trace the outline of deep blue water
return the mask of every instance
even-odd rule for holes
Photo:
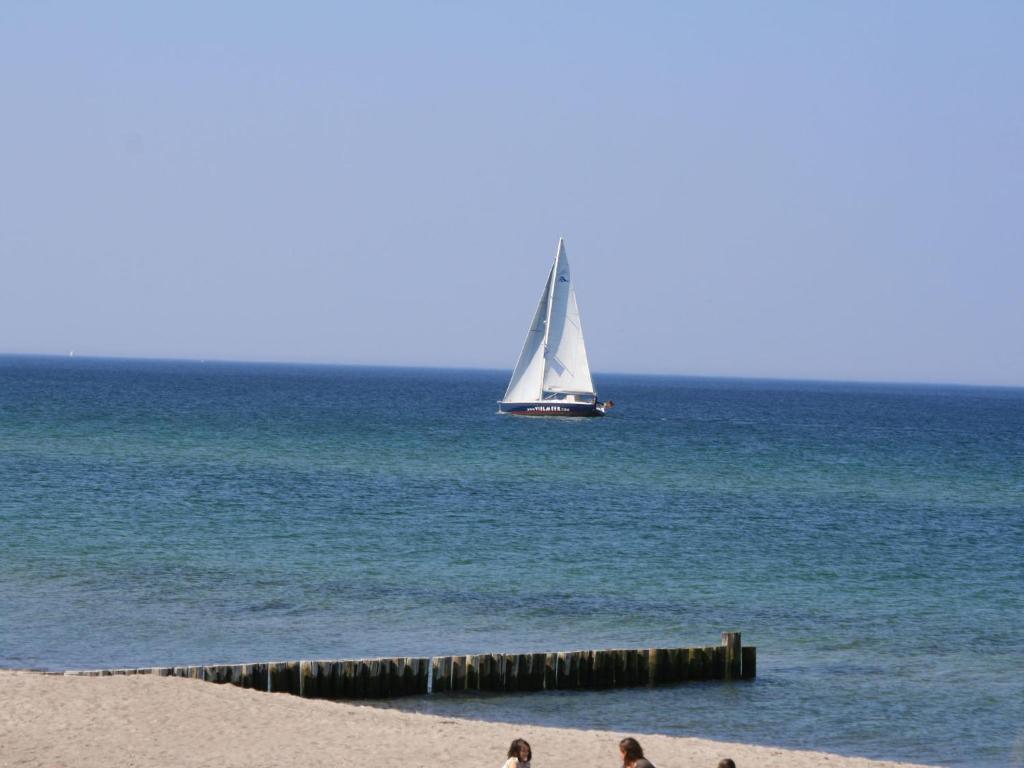
[[[0,667],[74,668],[234,661],[718,643],[721,630],[738,629],[759,650],[757,682],[638,690],[418,699],[400,705],[457,715],[688,735],[956,765],[1007,765],[1024,761],[1024,390],[598,375],[601,394],[619,403],[608,418],[591,420],[524,419],[494,414],[508,373],[496,372],[12,357],[0,357]]]

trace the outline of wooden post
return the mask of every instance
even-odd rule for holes
[[[342,665],[340,661],[322,661],[317,663],[318,667],[318,687],[320,698],[331,700],[337,700],[341,698],[340,694],[342,678],[341,677],[341,667]]]
[[[555,690],[558,686],[558,661],[560,654],[554,653],[545,654],[544,669],[544,688],[547,690]]]
[[[313,663],[316,682],[317,697],[327,699],[333,698],[334,676],[333,671],[334,663],[329,661],[318,661]]]
[[[208,665],[203,668],[203,679],[218,684],[223,684],[231,681],[231,673],[232,667],[228,665]]]
[[[400,673],[401,679],[400,690],[402,696],[408,696],[418,694],[417,685],[417,667],[418,659],[411,657],[404,657],[400,666]]]
[[[677,664],[676,675],[673,682],[685,682],[690,680],[690,649],[678,649],[676,655],[675,664]]]
[[[526,690],[524,679],[527,673],[528,662],[526,654],[516,654],[505,657],[512,660],[511,665],[506,665],[507,674],[506,685],[506,690],[511,691],[517,691]]]
[[[529,654],[517,654],[514,669],[515,674],[514,676],[515,686],[514,690],[519,691],[529,691],[529,684],[531,657]]]
[[[400,666],[404,667],[404,660],[400,658],[389,658],[387,661],[387,668],[386,691],[385,696],[390,697],[397,697],[402,695],[402,673]]]
[[[388,659],[381,658],[375,661],[377,676],[377,683],[375,689],[375,698],[383,698],[387,697],[390,687],[390,664]]]
[[[354,660],[352,663],[352,669],[351,692],[352,698],[357,700],[366,698],[367,683],[368,677],[368,668],[366,660]]]
[[[479,664],[479,690],[484,691],[498,691],[502,690],[502,679],[504,668],[504,660],[502,655],[498,654],[481,654]]]
[[[404,696],[412,695],[416,693],[416,672],[415,665],[416,659],[409,657],[404,657],[399,660],[397,673],[399,678],[398,685],[399,695]]]
[[[294,662],[274,662],[268,664],[268,690],[277,693],[299,694],[299,689],[298,663]]]
[[[597,689],[609,688],[613,678],[612,660],[608,651],[594,651],[590,653],[592,660],[591,687]]]
[[[308,697],[312,698],[316,697],[316,681],[314,677],[313,663],[307,660],[299,661],[299,695],[303,697]]]
[[[401,697],[403,694],[405,659],[400,657],[388,659],[388,697]]]
[[[353,697],[357,699],[363,699],[368,698],[370,669],[368,660],[360,660],[356,662],[354,676]]]
[[[555,688],[562,690],[568,690],[577,687],[577,680],[573,678],[577,670],[575,663],[575,653],[571,652],[562,652],[557,654],[557,674]]]
[[[451,691],[451,684],[453,673],[453,657],[443,657],[442,672],[446,682],[446,691]]]
[[[479,690],[484,691],[489,691],[494,690],[492,681],[494,661],[494,654],[483,654],[479,656]]]
[[[357,698],[356,693],[359,669],[358,662],[354,660],[345,660],[342,666],[342,694],[343,698],[351,700]]]
[[[611,669],[611,680],[610,685],[613,687],[625,687],[630,684],[628,679],[630,650],[622,649],[608,652]]]
[[[480,690],[497,690],[497,684],[495,681],[495,653],[485,653],[480,656]]]
[[[230,676],[228,682],[238,687],[251,688],[251,673],[249,665],[244,664],[232,666]]]
[[[498,686],[495,690],[503,692],[513,690],[511,687],[513,683],[513,669],[516,658],[515,654],[500,654],[495,657],[497,666],[498,680]]]
[[[505,654],[492,654],[490,658],[491,671],[490,672],[490,684],[488,690],[498,692],[505,690],[506,660]]]
[[[594,651],[580,651],[578,654],[579,670],[579,687],[583,689],[591,689],[596,687],[595,680],[595,657],[596,655]]]
[[[354,693],[356,664],[352,660],[341,661],[339,697],[343,699],[354,699]]]
[[[452,658],[452,670],[453,668],[451,688],[454,691],[463,691],[466,687],[466,669],[467,661],[465,656],[457,656]]]
[[[389,697],[391,673],[390,659],[383,658],[375,660],[377,676],[377,682],[375,690],[375,698],[385,698]]]
[[[451,675],[451,657],[434,657],[432,661],[432,666],[431,670],[432,678],[432,693],[442,693],[448,691],[450,687]]]
[[[367,682],[365,696],[369,699],[378,699],[381,695],[381,685],[382,681],[381,668],[381,659],[371,659],[367,661]]]
[[[416,658],[416,664],[417,668],[416,675],[416,692],[422,694],[427,694],[430,683],[430,660],[427,658]]]
[[[631,656],[627,659],[630,664],[629,676],[632,681],[629,685],[646,685],[649,669],[646,650],[633,650]]]
[[[402,695],[405,696],[415,695],[420,693],[418,682],[419,678],[419,664],[421,659],[414,657],[405,657],[403,661],[401,672],[402,681],[401,686]],[[426,693],[425,686],[422,692]]]
[[[466,681],[465,686],[466,690],[476,691],[480,690],[480,677],[481,655],[468,655],[466,658]]]
[[[509,690],[512,683],[512,669],[515,663],[516,658],[514,654],[499,654],[496,658],[499,665],[498,672],[499,686],[496,690],[504,692]]]
[[[340,700],[350,699],[353,685],[354,670],[354,666],[351,661],[346,660],[337,662],[336,674],[337,678],[336,683],[336,698]]]
[[[722,638],[722,644],[725,649],[724,670],[724,680],[737,680],[741,678],[741,634],[738,632],[723,632],[721,636]]]
[[[299,692],[299,666],[298,662],[285,662],[285,667],[288,683],[288,688],[284,692],[290,693],[296,696]]]
[[[649,658],[649,685],[655,686],[663,684],[668,681],[671,670],[669,662],[669,653],[667,649],[652,649]]]
[[[661,676],[661,683],[674,683],[680,681],[683,677],[683,670],[686,665],[686,658],[681,649],[675,648],[665,649],[665,669]]]
[[[421,693],[419,685],[420,675],[420,664],[423,660],[416,657],[408,657],[404,659],[405,663],[403,671],[403,680],[402,687],[403,695],[415,695]],[[426,694],[426,686],[424,683],[422,693]]]
[[[516,691],[518,684],[518,656],[515,654],[504,654],[503,657],[501,690],[504,692]]]
[[[747,680],[755,679],[756,675],[756,647],[750,646],[742,648],[741,653],[742,660],[741,667],[741,673],[742,679]]]
[[[534,691],[540,691],[544,689],[546,666],[545,668],[547,654],[543,653],[535,653],[531,655],[530,666],[529,690]]]
[[[267,663],[257,663],[248,665],[250,672],[251,686],[253,689],[265,692],[269,690],[269,668]]]
[[[367,659],[362,662],[360,669],[363,682],[363,698],[368,699],[374,699],[379,697],[379,660],[375,659]]]
[[[580,666],[580,682],[582,686],[586,680],[586,687],[588,690],[600,687],[600,674],[598,669],[597,651],[589,650],[580,652],[586,659],[586,663]],[[584,658],[580,658],[582,663]]]
[[[700,647],[695,649],[699,658],[700,670],[700,680],[707,680],[711,679],[713,668],[712,660],[707,647]]]
[[[493,654],[491,657],[491,682],[492,687],[488,689],[497,692],[501,692],[506,690],[507,683],[506,679],[508,672],[509,661],[507,654]]]
[[[644,649],[635,649],[627,657],[627,678],[629,686],[635,686],[647,684],[648,664],[647,651]]]
[[[615,686],[615,675],[616,659],[617,653],[613,651],[602,651],[599,652],[603,658],[602,667],[602,687],[607,688],[611,688]]]
[[[711,646],[706,649],[711,659],[711,664],[712,670],[711,679],[718,680],[725,680],[726,655],[724,646]]]
[[[392,696],[403,696],[410,695],[411,686],[410,681],[413,677],[410,673],[409,667],[411,659],[407,657],[400,657],[394,660],[394,669],[393,667],[394,678],[392,682]]]
[[[379,660],[373,659],[367,659],[360,662],[359,670],[361,690],[361,697],[365,699],[373,699],[379,697]]]
[[[391,694],[392,679],[393,673],[392,664],[393,660],[388,658],[382,658],[377,660],[378,680],[376,695],[377,698],[388,698]]]
[[[406,671],[408,659],[404,657],[389,658],[389,697],[400,697],[406,695]]]
[[[686,679],[695,681],[704,680],[704,667],[703,650],[699,648],[684,649],[687,655],[687,660]]]
[[[532,656],[529,654],[518,654],[516,668],[517,672],[516,687],[516,691],[530,691],[530,681],[532,662]]]

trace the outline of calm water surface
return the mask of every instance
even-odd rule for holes
[[[508,374],[496,372],[0,357],[0,666],[70,668],[259,660],[717,643],[720,630],[737,629],[760,651],[756,683],[603,692],[417,699],[400,706],[474,717],[698,736],[954,765],[1003,765],[1024,763],[1024,390],[597,376],[603,394],[620,404],[605,420],[528,420],[494,415]]]

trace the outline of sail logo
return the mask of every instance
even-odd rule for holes
[[[568,278],[563,275],[559,277],[559,282],[568,282]]]

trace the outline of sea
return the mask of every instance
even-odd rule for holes
[[[623,734],[663,733],[955,766],[1024,765],[1024,389],[612,375],[596,375],[601,396],[617,402],[608,417],[596,419],[522,418],[496,414],[508,371],[455,370],[0,356],[0,666],[49,670],[206,663],[718,644],[721,631],[734,630],[759,651],[757,681],[590,692],[422,697],[386,705],[453,716],[610,730]]]

